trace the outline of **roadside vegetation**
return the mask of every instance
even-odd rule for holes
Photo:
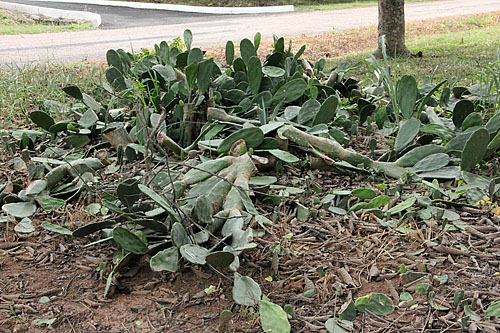
[[[231,332],[258,330],[287,333],[304,331],[355,332],[388,329],[395,331],[499,331],[500,297],[496,291],[500,250],[500,65],[498,13],[488,15],[419,22],[427,28],[409,27],[408,47],[424,56],[404,59],[376,59],[368,53],[364,37],[374,33],[372,28],[300,38],[306,45],[291,45],[282,38],[262,42],[260,34],[205,52],[195,46],[196,36],[186,29],[182,41],[163,42],[138,54],[109,49],[105,64],[2,68],[1,108],[12,106],[0,138],[0,228],[4,236],[0,261],[4,281],[0,309],[6,316],[0,324],[15,332],[48,327],[63,331],[141,330]],[[321,49],[320,41],[351,40],[350,45],[338,44],[342,58],[324,60],[322,51],[333,57],[339,49]],[[58,76],[49,90],[37,78]],[[14,283],[23,272],[25,284]]]
[[[218,0],[214,1],[208,0],[129,0],[132,1],[159,3],[200,6],[223,7],[254,7],[269,6],[294,5],[294,9],[297,11],[324,10],[328,10],[348,8],[358,7],[375,6],[377,5],[377,1],[373,0],[322,0],[317,1],[311,0],[274,0],[270,1],[260,0],[238,1],[224,0]],[[434,0],[406,0],[406,2],[413,2],[432,1]]]
[[[73,22],[36,16],[25,15],[4,10],[0,10],[0,35],[29,34],[33,34],[51,32],[78,31],[81,30],[93,29],[92,25],[88,23],[83,23]]]
[[[417,76],[418,82],[423,82],[427,76],[438,79],[456,77],[459,82],[473,82],[477,77],[477,73],[495,59],[496,51],[500,42],[498,31],[500,24],[500,12],[458,16],[428,20],[412,21],[406,23],[406,35],[407,45],[413,53],[422,52],[422,58],[418,57],[388,59],[392,66],[400,75],[411,73]],[[366,27],[358,29],[298,37],[292,39],[294,51],[302,45],[307,45],[303,56],[313,60],[321,58],[327,59],[327,69],[344,62],[354,64],[366,59],[377,47],[377,27]],[[366,65],[361,65],[352,71],[351,74],[363,80],[374,78]],[[207,52],[217,59],[224,59],[224,49],[220,48],[209,48]],[[263,40],[260,52],[262,57],[265,51],[271,47],[272,41]]]
[[[457,20],[451,25],[441,24],[437,25],[445,29],[450,29],[448,33],[431,34],[424,37],[418,37],[418,33],[413,29],[418,29],[418,24],[410,24],[410,30],[408,34],[407,45],[413,53],[423,52],[421,58],[417,56],[413,58],[399,57],[391,60],[391,66],[394,74],[399,76],[412,73],[422,82],[427,79],[434,81],[455,78],[462,84],[467,85],[477,81],[479,72],[495,60],[500,43],[500,15],[497,14],[493,17],[489,16],[484,18],[468,19],[464,24]],[[356,54],[332,59],[330,64],[334,66],[346,61],[352,63],[356,63],[366,59],[370,54],[369,50]],[[370,82],[373,78],[363,65],[350,73]],[[479,26],[477,22],[483,22]],[[429,33],[432,29],[424,32]]]
[[[458,83],[466,85],[477,81],[477,74],[495,60],[496,51],[500,44],[500,12],[465,16],[460,16],[412,22],[407,22],[407,44],[413,53],[422,52],[423,57],[389,59],[392,69],[399,75],[413,73],[421,84],[428,76],[436,81],[455,77]],[[77,63],[68,65],[2,66],[0,73],[0,105],[7,116],[0,121],[0,128],[8,127],[11,123],[20,124],[26,119],[26,115],[45,99],[52,100],[64,104],[69,98],[60,90],[61,86],[76,82],[87,91],[100,82],[103,71],[103,64],[93,63]],[[322,58],[327,59],[326,68],[330,69],[343,62],[348,62],[353,65],[367,58],[377,45],[377,32],[375,26],[347,31],[341,31],[311,36],[305,36],[292,39],[295,52],[302,45],[307,45],[303,56],[314,61]],[[361,81],[370,83],[374,78],[372,73],[366,65],[362,64],[351,71],[351,75],[358,77]],[[219,60],[224,60],[224,47],[206,49],[208,54]],[[272,47],[272,41],[263,40],[259,51],[261,56]],[[179,47],[183,46],[177,38],[173,43]]]
[[[406,37],[407,45],[413,53],[422,52],[422,58],[418,57],[389,59],[392,68],[402,75],[410,73],[416,75],[418,82],[423,82],[427,76],[433,76],[436,80],[455,77],[462,83],[474,81],[481,70],[491,62],[495,60],[496,52],[500,44],[500,37],[497,31],[500,27],[500,12],[457,16],[428,20],[412,21],[406,22]],[[335,31],[318,35],[297,37],[292,39],[296,49],[302,44],[307,46],[303,55],[309,59],[325,58],[329,68],[344,62],[354,64],[367,58],[377,47],[377,27],[366,27],[347,31]],[[374,78],[366,65],[361,65],[350,74],[364,80]],[[208,50],[220,59],[223,55],[220,49]],[[268,41],[263,41],[263,49],[269,48]]]

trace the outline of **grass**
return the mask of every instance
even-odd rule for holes
[[[49,64],[39,65],[12,66],[0,65],[0,129],[4,129],[8,127],[25,125],[28,113],[33,110],[44,109],[48,109],[55,118],[62,119],[61,108],[57,107],[58,103],[65,104],[75,103],[75,100],[66,95],[61,89],[64,85],[77,84],[83,91],[90,92],[101,82],[103,72],[103,68],[94,64],[84,63],[75,63],[77,64],[59,65],[53,65]],[[46,101],[54,101],[55,103],[46,103]]]
[[[269,6],[292,5],[300,7],[313,6],[321,6],[358,4],[369,3],[370,5],[377,2],[372,0],[129,0],[131,1],[152,2],[156,3],[177,4],[199,6],[224,7],[250,7]]]
[[[4,10],[0,10],[0,35],[23,34],[33,34],[51,32],[75,31],[92,29],[92,25],[88,23],[72,23],[64,21],[39,19],[35,19],[29,16],[20,14],[15,14]]]
[[[349,1],[345,2],[341,1],[340,2],[333,0],[328,3],[319,3],[316,1],[307,1],[311,3],[302,2],[294,6],[295,11],[302,11],[325,10],[330,10],[352,8],[372,6],[378,6],[378,1],[369,0],[363,1]],[[437,1],[435,0],[405,0],[405,3],[418,2],[422,2]]]
[[[460,84],[467,85],[477,82],[478,74],[497,58],[497,51],[500,47],[500,27],[497,26],[466,31],[448,33],[416,38],[408,38],[407,45],[414,53],[421,51],[424,56],[420,58],[397,57],[389,61],[394,74],[398,76],[406,74],[412,74],[416,76],[418,82],[422,82],[427,78],[435,82],[455,77]],[[354,64],[367,58],[372,54],[370,50],[357,54],[330,60],[329,65],[334,66],[343,62],[348,62]],[[366,65],[355,70],[350,74],[369,81],[374,78],[367,70]]]
[[[258,7],[262,6],[285,5],[294,5],[296,11],[328,10],[350,8],[359,7],[374,6],[378,5],[376,0],[249,0],[245,1],[241,0],[165,0],[124,0],[127,1],[134,1],[160,3],[198,6],[229,7],[249,7],[254,6]],[[407,3],[410,2],[435,1],[436,0],[406,0]]]

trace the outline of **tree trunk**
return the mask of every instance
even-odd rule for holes
[[[405,28],[404,5],[404,0],[378,0],[378,29],[379,45],[374,54],[377,57],[382,57],[382,51],[380,39],[385,35],[386,39],[386,50],[388,56],[405,55],[411,55],[411,52],[407,48],[405,44]]]

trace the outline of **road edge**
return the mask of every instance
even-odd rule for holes
[[[46,17],[89,21],[95,29],[100,26],[102,21],[99,14],[95,13],[80,11],[64,10],[45,7],[40,7],[36,6],[13,3],[0,1],[0,9],[4,9],[15,12],[19,12],[28,14],[33,15],[42,15]]]
[[[193,6],[169,4],[162,4],[139,2],[120,1],[98,0],[34,0],[32,1],[49,2],[60,2],[84,4],[99,5],[107,6],[126,7],[140,9],[146,9],[165,10],[183,12],[209,14],[222,14],[226,15],[239,14],[254,14],[275,13],[294,12],[294,5],[274,6],[252,7],[215,7]]]

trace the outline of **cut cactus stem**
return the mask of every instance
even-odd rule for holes
[[[325,138],[315,136],[302,131],[292,126],[290,126],[283,131],[284,136],[303,147],[308,148],[312,147],[325,154],[332,159],[338,159],[349,163],[354,166],[362,165],[364,168],[368,168],[383,173],[388,176],[397,179],[407,172],[408,170],[392,162],[381,162],[375,161],[366,156],[343,148],[338,142]]]

